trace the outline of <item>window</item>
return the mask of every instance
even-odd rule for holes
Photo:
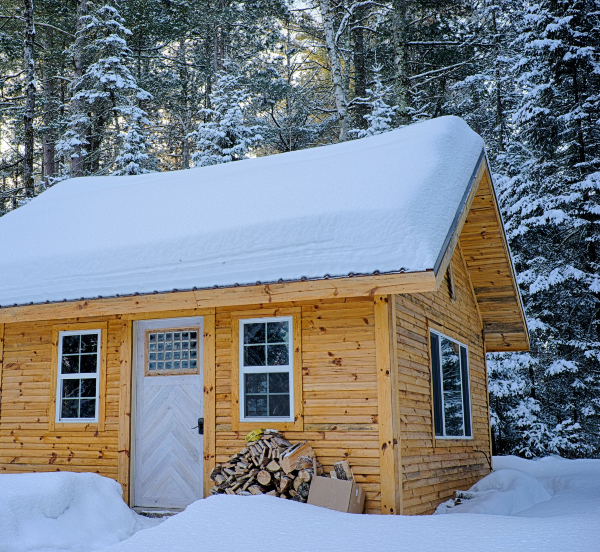
[[[239,320],[240,329],[240,421],[258,421],[264,419],[276,421],[293,421],[293,356],[290,343],[293,342],[291,333],[292,325],[292,317]]]
[[[57,397],[56,422],[73,422],[77,421],[94,422],[98,420],[99,378],[100,366],[100,342],[101,330],[81,330],[77,331],[63,331],[59,332],[57,384]]]
[[[146,330],[146,369],[145,374],[149,376],[158,375],[174,375],[199,374],[198,328],[193,328],[154,329]]]
[[[437,332],[431,331],[430,335],[431,343],[432,375],[434,406],[435,436],[442,438],[472,438],[471,419],[471,409],[469,388],[468,357],[467,347],[452,339]]]

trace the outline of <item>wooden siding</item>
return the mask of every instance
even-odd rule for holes
[[[487,396],[480,317],[459,248],[451,261],[457,301],[451,301],[447,280],[436,293],[322,300],[217,308],[214,312],[177,311],[178,316],[203,314],[211,321],[205,326],[205,396],[207,407],[214,404],[214,415],[205,412],[205,461],[207,470],[243,447],[247,429],[232,430],[232,322],[240,317],[273,316],[293,310],[299,313],[301,331],[302,415],[304,431],[290,430],[284,432],[290,441],[309,440],[327,471],[338,460],[347,458],[367,495],[366,513],[426,513],[457,488],[465,488],[489,471],[485,457],[475,450],[489,451]],[[4,325],[4,345],[0,337],[0,472],[62,471],[91,471],[113,478],[122,483],[126,497],[129,483],[131,336],[131,317],[112,316]],[[50,419],[55,386],[52,375],[53,331],[56,325],[93,322],[108,328],[104,430],[97,424],[58,424],[53,431]],[[471,371],[474,441],[449,442],[433,439],[428,338],[428,322],[468,345]],[[384,372],[386,366],[399,366],[392,378]],[[142,317],[163,318],[164,311]],[[386,405],[377,398],[386,389]],[[390,438],[393,444],[393,456],[388,456]],[[399,451],[394,438],[398,435],[400,443]],[[397,485],[402,487],[401,495],[395,492]]]
[[[460,233],[460,244],[466,265],[471,277],[474,292],[483,320],[487,352],[529,350],[529,343],[525,320],[499,212],[487,170],[480,183],[472,204]]]
[[[71,471],[90,471],[116,479],[127,477],[122,467],[121,474],[118,468],[119,442],[123,447],[128,443],[123,430],[119,441],[119,417],[127,414],[119,409],[119,400],[122,390],[121,373],[123,332],[128,330],[120,320],[103,318],[94,322],[108,327],[106,360],[105,386],[103,430],[99,430],[102,424],[57,424],[53,428],[52,418],[54,414],[53,400],[56,383],[52,375],[52,360],[54,348],[52,341],[54,325],[52,321],[42,323],[6,324],[3,356],[0,429],[0,472],[33,472],[66,470]],[[86,325],[95,320],[85,319]],[[127,484],[124,478],[120,483]]]
[[[278,308],[301,307],[302,349],[302,405],[305,431],[283,431],[287,438],[293,441],[308,440],[327,471],[331,470],[334,462],[343,459],[348,459],[359,483],[364,487],[367,496],[366,511],[370,513],[381,513],[380,463],[374,309],[373,298],[322,301],[311,303],[291,303],[243,308],[221,308],[216,310],[216,462],[223,462],[243,446],[247,431],[232,432],[232,391],[231,387],[232,355],[232,321],[241,316],[253,317],[268,314],[276,317]]]
[[[398,368],[398,385],[400,412],[400,427],[402,478],[402,514],[431,513],[438,504],[452,496],[455,489],[466,489],[490,471],[484,452],[490,457],[489,419],[485,357],[480,317],[461,253],[458,247],[452,258],[452,272],[456,301],[452,300],[447,276],[436,293],[395,296]],[[435,439],[432,412],[431,374],[429,348],[429,327],[433,327],[468,346],[472,404],[473,440],[453,440]]]

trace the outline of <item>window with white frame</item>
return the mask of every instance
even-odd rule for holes
[[[430,331],[431,348],[435,435],[440,438],[472,438],[470,387],[469,382],[468,359],[468,351],[466,346],[436,331]]]
[[[57,383],[57,399],[56,422],[92,422],[98,420],[99,381],[100,363],[100,344],[101,330],[81,330],[77,331],[59,331]]]
[[[278,317],[239,320],[240,348],[240,421],[252,421],[266,419],[273,421],[293,421],[293,356],[291,347],[292,339],[292,317]]]

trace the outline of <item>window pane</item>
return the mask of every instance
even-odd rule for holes
[[[268,415],[267,406],[267,400],[266,395],[247,395],[245,401],[245,417],[265,417]]]
[[[79,348],[80,336],[78,335],[74,335],[70,336],[64,336],[62,343],[62,354],[71,354],[79,352]]]
[[[442,394],[440,368],[440,362],[439,339],[438,335],[432,332],[430,335],[431,344],[432,376],[432,381],[434,405],[434,411],[435,433],[436,436],[443,436],[443,417]]]
[[[90,353],[97,352],[98,348],[98,334],[86,334],[81,336],[81,353]]]
[[[62,401],[62,407],[61,418],[79,418],[78,410],[79,404],[79,399],[66,399]]]
[[[82,379],[80,387],[81,391],[81,397],[94,397],[95,399],[96,393],[96,378],[90,378],[88,379]]]
[[[81,359],[80,370],[81,373],[96,373],[97,369],[97,354],[89,354],[85,355],[81,355]]]
[[[462,387],[463,397],[464,420],[465,436],[472,437],[471,418],[471,410],[469,386],[467,349],[462,346],[460,347],[461,361]]]
[[[267,374],[245,374],[245,393],[248,394],[267,393]]]
[[[75,398],[79,397],[79,389],[80,379],[66,379],[68,380],[63,380],[62,385],[62,399],[71,398]]]
[[[289,393],[289,373],[269,373],[269,393]]]
[[[80,418],[95,418],[95,406],[96,402],[95,399],[82,399],[80,402]]]
[[[265,323],[248,323],[243,325],[244,331],[244,344],[257,344],[265,342]]]
[[[71,374],[79,372],[79,355],[75,355],[71,356],[63,356],[61,362],[61,374]]]
[[[269,416],[278,417],[288,417],[290,413],[289,395],[269,395]]]
[[[265,349],[265,345],[261,346],[244,346],[244,366],[266,366]]]
[[[267,345],[268,352],[268,356],[267,360],[268,362],[267,366],[286,366],[289,364],[288,345]]]
[[[288,321],[283,321],[281,322],[269,322],[267,325],[267,341],[270,343],[287,343],[289,334],[289,325]]]
[[[461,384],[461,379],[459,353],[459,346],[455,343],[441,336],[443,388],[444,406],[445,432],[446,436],[463,436],[463,410]]]

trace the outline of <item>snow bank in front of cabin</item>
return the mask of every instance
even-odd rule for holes
[[[262,552],[266,550],[342,552],[381,550],[409,552],[438,552],[448,550],[459,550],[463,552],[588,552],[598,549],[597,529],[600,524],[600,460],[567,460],[552,458],[536,461],[509,457],[493,459],[498,471],[476,484],[482,495],[472,500],[486,510],[484,514],[456,506],[454,515],[414,516],[373,516],[345,514],[268,496],[247,497],[219,495],[192,504],[184,511],[155,528],[137,533],[131,538],[109,548],[104,552]],[[484,498],[484,492],[497,491],[493,500]],[[520,508],[527,508],[514,515],[505,515]],[[533,495],[530,501],[526,496],[530,491]]]
[[[521,471],[512,469],[502,469],[492,473],[477,483],[467,491],[460,493],[459,503],[455,504],[454,500],[447,501],[439,506],[435,513],[462,513],[504,515],[512,515],[532,507],[539,503],[550,499],[551,495],[540,481],[531,475]]]
[[[119,484],[112,480],[92,473],[80,473],[55,472],[27,474],[0,474],[0,552],[49,552],[58,551],[81,552],[96,550],[131,537],[137,531],[155,526],[157,522],[133,513],[122,500],[122,490]]]
[[[0,218],[0,306],[105,296],[245,284],[361,273],[432,270],[484,149],[483,140],[458,117],[442,117],[375,136],[327,146],[182,171],[118,177],[87,177],[62,181],[22,207]]]
[[[510,515],[515,515],[534,518],[538,517],[561,516],[565,514],[588,514],[594,512],[600,515],[600,460],[570,460],[556,457],[528,460],[513,456],[494,457],[494,471],[465,492],[461,492],[461,497],[457,505],[451,500],[439,506],[436,513]]]

